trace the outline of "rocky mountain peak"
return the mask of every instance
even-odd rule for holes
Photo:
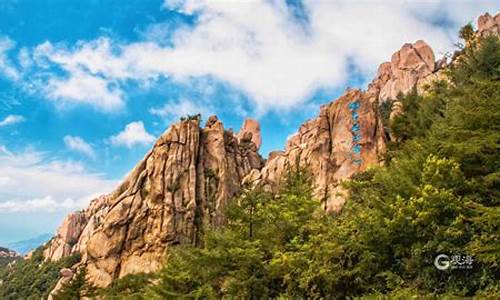
[[[272,191],[279,186],[288,169],[297,165],[308,168],[314,179],[316,197],[321,200],[326,211],[337,212],[342,208],[345,199],[340,183],[354,174],[365,169],[369,166],[381,163],[380,157],[385,150],[385,141],[381,121],[378,116],[377,107],[373,105],[374,99],[370,94],[357,90],[350,90],[334,101],[321,107],[319,115],[301,125],[297,133],[288,140],[284,151],[271,153],[265,165],[260,171],[256,170],[249,174],[245,181],[263,185]]]
[[[93,201],[87,209],[67,216],[56,235],[46,247],[44,254],[48,260],[57,260],[76,251],[83,255],[81,265],[87,269],[88,280],[98,286],[107,286],[114,278],[120,278],[131,273],[156,271],[161,265],[165,250],[172,245],[187,243],[196,244],[205,226],[221,226],[224,222],[222,211],[228,201],[239,191],[242,179],[254,168],[261,168],[263,161],[257,151],[257,146],[250,140],[244,139],[240,140],[229,130],[225,130],[223,124],[214,116],[210,116],[207,121],[204,128],[200,128],[200,117],[191,117],[172,125],[156,142],[153,147],[114,192]]]
[[[436,71],[437,67],[433,51],[429,45],[421,40],[419,40],[412,44],[407,43],[402,46],[400,50],[396,51],[392,56],[390,62],[385,62],[380,65],[376,76],[369,86],[368,92],[373,94],[381,101],[389,99],[395,99],[399,93],[406,93],[412,89],[419,81]]]

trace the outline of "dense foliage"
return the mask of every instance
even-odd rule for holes
[[[10,249],[2,247],[0,247],[0,254],[3,254],[6,256],[2,256],[0,255],[0,273],[4,267],[5,268],[8,265],[16,260],[20,259],[21,258],[16,256],[12,257],[7,255],[12,251]]]
[[[10,257],[0,257],[0,272],[11,263],[19,259],[20,258]]]
[[[15,264],[0,270],[0,299],[39,299],[46,298],[49,292],[53,289],[59,278],[59,273],[62,268],[67,268],[77,263],[81,258],[77,255],[71,256],[64,258],[57,262],[44,262],[43,251],[42,247],[33,252],[31,259],[25,259],[18,260]]]

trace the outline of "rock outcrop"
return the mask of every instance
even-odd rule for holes
[[[112,194],[97,199],[84,211],[69,215],[63,223],[56,236],[47,246],[44,254],[48,260],[56,260],[77,251],[82,254],[81,266],[86,267],[88,280],[97,286],[108,286],[113,279],[120,278],[131,273],[155,271],[161,266],[166,249],[172,245],[187,243],[196,244],[203,229],[208,224],[218,226],[224,223],[222,212],[228,200],[239,191],[242,179],[254,168],[261,168],[263,161],[257,151],[257,146],[249,139],[238,139],[231,131],[225,130],[222,123],[213,115],[208,119],[204,128],[200,128],[199,119],[186,120],[171,126],[169,130],[159,138],[152,149]]]
[[[318,117],[303,124],[297,133],[288,140],[284,151],[275,151],[270,154],[265,166],[261,171],[254,170],[245,179],[245,183],[260,184],[272,189],[278,187],[288,169],[298,164],[309,169],[313,176],[316,190],[315,196],[323,201],[325,210],[331,212],[338,212],[343,207],[345,196],[340,183],[372,165],[380,164],[386,147],[385,134],[378,112],[378,104],[384,101],[396,99],[399,93],[407,93],[421,82],[428,80],[432,76],[436,76],[438,70],[446,67],[446,58],[436,62],[432,49],[423,41],[419,40],[412,44],[406,44],[392,55],[390,62],[385,62],[380,65],[376,76],[365,92],[358,90],[350,90],[340,97],[329,104],[322,107]],[[392,117],[402,112],[400,103],[394,102],[392,109]]]
[[[0,248],[0,258],[16,258],[20,257],[19,254],[14,251],[7,248],[1,247]]]
[[[437,70],[434,54],[431,48],[424,41],[420,40],[412,44],[408,43],[403,45],[401,49],[393,54],[390,62],[384,62],[379,67],[376,77],[369,86],[368,92],[374,95],[378,95],[378,99],[381,101],[396,99],[399,93],[406,93],[416,86],[419,81],[428,76]],[[438,64],[442,67],[442,63]]]
[[[75,273],[72,269],[64,268],[59,271],[60,278],[57,282],[55,286],[49,294],[47,298],[47,300],[53,300],[58,293],[62,290],[64,286],[70,282],[73,278],[75,274]]]
[[[344,201],[343,191],[340,185],[341,181],[349,178],[356,173],[364,170],[369,166],[381,163],[381,158],[385,150],[384,131],[377,111],[377,98],[359,90],[350,90],[335,101],[321,107],[319,116],[303,124],[297,133],[288,140],[284,151],[271,153],[265,165],[261,171],[254,170],[245,178],[245,182],[264,185],[270,189],[275,189],[279,186],[287,171],[299,165],[308,169],[314,178],[316,198],[324,201],[324,209],[331,212],[337,212],[342,208]]]
[[[57,260],[63,257],[70,255],[72,252],[73,247],[78,241],[82,232],[86,225],[88,220],[86,214],[82,212],[75,212],[69,214],[65,219],[62,224],[59,228],[55,236],[44,251],[44,256],[49,257],[54,260]]]
[[[261,145],[262,141],[261,134],[260,125],[256,120],[250,119],[246,119],[243,124],[237,136],[239,140],[245,139],[250,140],[256,145],[257,149],[259,149]]]

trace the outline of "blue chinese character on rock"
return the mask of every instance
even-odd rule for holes
[[[360,102],[357,101],[349,103],[348,108],[351,110],[357,110],[359,107],[359,103]]]
[[[352,122],[351,132],[353,136],[352,139],[353,146],[352,148],[352,152],[356,155],[360,155],[362,146],[358,143],[361,141],[361,135],[359,134],[360,128],[358,121],[359,121],[359,115],[357,110],[359,109],[360,105],[359,101],[355,101],[348,104],[348,107],[351,112]],[[351,160],[356,164],[361,164],[363,160],[359,159],[355,159],[351,157]]]
[[[358,122],[359,115],[358,114],[356,111],[353,111],[352,114],[352,119],[354,122]]]
[[[353,147],[353,152],[356,154],[360,154],[361,152],[361,145],[357,144],[356,143]]]

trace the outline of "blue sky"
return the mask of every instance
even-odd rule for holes
[[[453,50],[458,28],[486,11],[497,12],[499,5],[492,1],[235,1],[131,0],[127,1],[3,0],[0,4],[0,244],[54,231],[66,213],[85,206],[89,199],[101,193],[110,191],[143,156],[162,132],[182,115],[201,112],[205,120],[210,114],[217,114],[227,127],[237,130],[244,119],[250,117],[260,120],[263,137],[262,154],[282,148],[288,136],[295,132],[300,124],[317,113],[320,105],[340,95],[348,87],[365,87],[380,63],[387,60],[404,43],[423,39],[432,46],[437,57]]]

